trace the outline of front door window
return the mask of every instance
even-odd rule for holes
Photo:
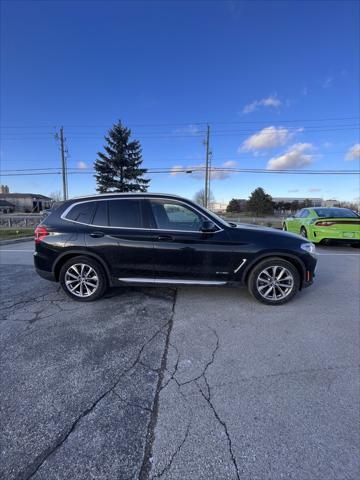
[[[190,231],[199,232],[204,219],[202,215],[188,207],[180,203],[166,200],[157,200],[155,199],[150,201],[152,212],[157,228],[162,230],[183,231]]]

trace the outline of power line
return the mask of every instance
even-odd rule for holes
[[[213,172],[236,173],[272,174],[287,174],[310,175],[360,175],[360,170],[313,170],[279,169],[275,170],[259,169],[248,169],[212,167],[209,171],[209,175]],[[206,167],[198,167],[196,168],[181,168],[147,169],[146,173],[163,174],[175,174],[182,173],[186,174],[206,172]],[[5,176],[18,176],[51,175],[62,175],[62,170],[58,169],[57,171],[45,172],[7,173],[1,175]],[[95,171],[69,171],[68,174],[74,174],[93,175]]]
[[[317,125],[312,125],[305,128],[299,127],[292,127],[288,129],[289,133],[311,133],[332,132],[350,130],[356,130],[360,129],[360,123],[350,123],[352,124],[327,125],[329,126]],[[152,138],[156,139],[167,138],[198,138],[203,136],[206,131],[198,130],[200,131],[188,133],[166,132],[160,132],[144,133],[136,132],[133,134],[141,139],[147,139]],[[0,136],[5,140],[22,140],[35,139],[37,140],[50,139],[53,134],[51,131],[46,135],[42,133],[25,134],[21,132],[9,132]],[[240,129],[242,130],[214,130],[212,135],[219,136],[230,135],[237,136],[253,134],[259,133],[259,131]],[[78,133],[73,133],[69,136],[74,139],[102,139],[103,141],[105,135],[85,133],[80,132]],[[274,131],[265,131],[261,130],[261,135],[273,135]]]
[[[359,116],[348,116],[346,117],[307,118],[293,119],[287,119],[268,121],[253,121],[249,120],[243,121],[211,121],[210,123],[214,125],[217,124],[227,124],[231,125],[239,124],[243,125],[250,124],[279,123],[306,122],[312,121],[315,122],[359,119]],[[159,127],[178,126],[201,125],[205,126],[208,123],[204,121],[190,121],[186,122],[175,122],[151,123],[133,124],[130,122],[131,127]],[[64,124],[65,127],[70,128],[111,128],[111,123],[107,124]],[[20,128],[24,129],[29,128],[57,128],[55,124],[51,125],[0,125],[0,129],[15,128]]]

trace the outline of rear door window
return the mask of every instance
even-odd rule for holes
[[[90,224],[95,208],[97,202],[83,202],[73,206],[66,216],[66,219],[86,224]]]
[[[301,218],[305,218],[309,216],[309,210],[303,210],[300,216]]]
[[[108,202],[106,201],[100,201],[95,203],[97,203],[97,205],[94,217],[92,223],[95,226],[108,226]]]
[[[141,211],[141,200],[137,199],[121,199],[117,200],[108,200],[109,218],[109,224],[111,227],[134,228],[143,228],[142,218]]]

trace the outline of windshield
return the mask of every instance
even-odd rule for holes
[[[356,213],[349,209],[343,208],[316,208],[318,209],[314,209],[317,215],[322,218],[328,218],[332,217],[341,218],[356,218],[360,216],[356,214]]]
[[[203,210],[209,214],[212,217],[216,220],[220,222],[222,224],[226,226],[233,226],[234,224],[232,225],[226,221],[218,215],[213,212],[202,206],[201,205],[202,210]]]

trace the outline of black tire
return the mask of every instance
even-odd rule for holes
[[[65,262],[60,271],[59,281],[65,293],[74,300],[82,302],[89,302],[98,299],[103,296],[107,289],[107,279],[104,269],[98,261],[90,257],[84,256],[76,256]],[[78,281],[79,287],[71,291],[66,282],[68,281],[75,282],[70,285],[74,287],[77,285],[77,280],[72,279],[77,277],[75,271],[81,270],[80,265],[84,265],[89,268],[84,268],[84,275],[83,279],[84,285],[80,285],[81,281]],[[86,272],[95,272],[90,276],[86,278]],[[96,285],[92,293],[88,294],[89,288],[90,290]],[[84,295],[79,294],[84,291]]]
[[[300,230],[300,235],[304,237],[304,238],[308,238],[308,236],[306,228],[302,226]]]
[[[296,267],[289,261],[276,257],[272,257],[263,260],[256,265],[254,267],[251,271],[248,278],[248,289],[252,296],[261,302],[268,305],[279,305],[287,303],[295,296],[299,289],[300,285],[300,276]],[[268,269],[272,270],[272,267],[279,267],[285,270],[287,279],[288,273],[291,280],[286,280],[285,284],[289,284],[289,288],[285,288],[284,291],[287,294],[282,298],[280,292],[283,290],[274,285],[275,294],[277,298],[266,298],[263,294],[267,293],[266,283],[261,280],[264,276],[264,270]],[[269,283],[268,288],[273,287]]]
[[[287,231],[287,228],[286,223],[283,223],[283,231]]]

